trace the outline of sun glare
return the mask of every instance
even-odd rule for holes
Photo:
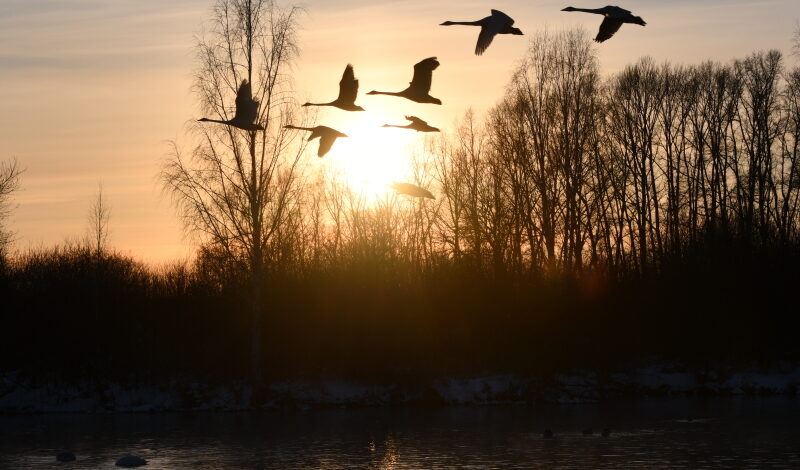
[[[411,130],[381,127],[385,124],[405,124],[404,116],[386,113],[373,112],[356,114],[336,129],[346,134],[348,138],[338,138],[331,151],[325,156],[328,175],[343,180],[352,191],[374,201],[393,191],[387,185],[395,181],[409,181],[412,175],[411,156],[416,146],[421,145],[423,141],[423,135]]]

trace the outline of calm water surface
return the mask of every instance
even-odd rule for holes
[[[792,398],[647,401],[621,404],[544,406],[327,410],[257,413],[181,413],[153,414],[0,416],[0,469],[113,469],[115,459],[128,453],[149,459],[148,469],[397,469],[492,469],[629,468],[638,469],[711,468],[800,469],[800,402]],[[54,457],[60,449],[70,449],[79,457],[75,463],[57,464]],[[600,437],[600,430],[608,426],[612,431],[611,437]],[[556,436],[547,440],[541,433],[550,427]],[[582,429],[592,427],[595,435],[583,435]]]

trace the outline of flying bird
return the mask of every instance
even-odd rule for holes
[[[410,124],[403,126],[399,125],[385,124],[381,127],[391,127],[414,130],[418,132],[441,132],[438,128],[428,125],[427,122],[415,116],[405,116],[406,120],[410,121]]]
[[[210,122],[214,122],[233,126],[241,129],[250,131],[259,130],[264,130],[264,127],[255,122],[258,116],[258,112],[259,102],[252,98],[251,84],[247,80],[243,80],[238,89],[235,101],[236,110],[233,118],[229,120],[219,120],[206,118],[202,118],[197,121]]]
[[[349,63],[345,69],[339,84],[339,92],[338,97],[334,101],[327,103],[313,103],[307,102],[302,106],[333,106],[346,111],[364,111],[364,108],[355,104],[359,85],[359,81],[355,78],[353,66]]]
[[[520,29],[513,27],[514,21],[513,19],[501,11],[492,9],[491,15],[480,20],[468,22],[462,22],[446,21],[440,24],[444,26],[457,25],[461,25],[480,26],[481,28],[478,38],[475,50],[475,54],[479,56],[483,54],[489,46],[494,38],[498,34],[503,34],[524,35]]]
[[[318,157],[322,157],[329,152],[336,139],[340,137],[348,137],[347,135],[329,127],[325,126],[305,127],[301,127],[290,125],[284,125],[285,128],[301,130],[311,131],[311,134],[308,138],[309,141],[315,138],[320,138],[319,148],[317,153]]]
[[[616,6],[604,6],[606,7],[595,9],[590,9],[567,7],[561,10],[570,12],[577,11],[604,15],[604,18],[600,26],[599,31],[595,39],[596,42],[602,42],[609,39],[619,30],[623,23],[630,23],[645,26],[646,22],[639,16],[635,16],[629,11]]]
[[[413,197],[417,197],[435,199],[434,195],[428,190],[416,185],[410,183],[392,182],[394,183],[387,185],[392,188],[399,194],[403,194],[408,195]]]
[[[412,80],[407,88],[400,92],[393,92],[371,91],[366,94],[371,95],[380,94],[403,97],[419,103],[443,104],[440,100],[429,95],[432,79],[432,73],[440,64],[436,57],[429,57],[414,65],[414,72]]]

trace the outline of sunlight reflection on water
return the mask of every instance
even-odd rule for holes
[[[709,468],[800,468],[800,432],[796,424],[800,415],[800,404],[790,399],[744,399],[738,400],[695,401],[681,400],[640,402],[634,404],[525,407],[425,408],[338,410],[276,413],[182,413],[158,414],[0,416],[0,468],[17,469],[35,468],[112,469],[117,458],[128,453],[149,459],[148,469],[371,469],[380,470],[431,469],[483,469],[634,468],[638,469]],[[56,464],[54,456],[61,449],[74,450],[79,460],[69,464]],[[543,438],[542,430],[549,427],[556,433],[553,438]],[[612,429],[611,436],[604,438],[599,432],[604,426]],[[592,436],[581,433],[586,426],[594,429]],[[693,415],[708,420],[686,420]]]

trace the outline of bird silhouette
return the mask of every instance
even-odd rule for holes
[[[317,153],[318,157],[322,157],[329,152],[336,139],[340,137],[348,137],[347,135],[329,127],[325,126],[305,127],[301,127],[290,125],[284,125],[285,128],[301,130],[311,131],[311,134],[308,138],[309,141],[315,138],[320,138],[319,148]]]
[[[392,188],[399,194],[403,194],[408,195],[413,197],[417,197],[435,199],[434,195],[428,190],[416,185],[410,183],[394,182],[388,186]]]
[[[202,118],[197,121],[206,122],[214,122],[228,125],[249,131],[260,130],[264,130],[264,127],[255,122],[258,116],[258,112],[259,102],[252,98],[251,84],[246,80],[242,80],[237,92],[235,101],[236,109],[234,117],[229,120],[219,120],[206,118]]]
[[[635,16],[629,11],[616,6],[604,6],[606,7],[595,9],[590,9],[567,7],[561,10],[570,12],[577,11],[604,15],[604,19],[601,24],[597,35],[594,41],[602,42],[610,38],[619,30],[623,23],[637,24],[643,26],[647,24],[641,17]]]
[[[479,56],[483,54],[497,34],[503,34],[524,35],[520,29],[513,27],[514,21],[513,19],[501,11],[492,9],[490,15],[480,20],[468,22],[462,22],[446,21],[440,24],[444,26],[457,25],[461,25],[480,26],[481,28],[478,38],[475,50],[475,54]]]
[[[407,125],[403,126],[399,125],[385,124],[381,127],[391,127],[414,130],[418,132],[441,132],[438,128],[428,125],[427,122],[415,116],[405,116],[406,120],[410,121],[411,123]]]
[[[432,73],[440,64],[436,57],[429,57],[414,65],[414,72],[412,80],[407,88],[400,92],[393,92],[371,91],[366,94],[371,95],[380,94],[403,97],[419,103],[443,104],[440,100],[429,95],[432,79]]]
[[[349,63],[345,69],[339,84],[339,92],[338,97],[334,101],[327,103],[313,103],[307,102],[302,106],[333,106],[346,111],[364,111],[364,108],[355,104],[359,85],[359,81],[355,78],[353,66]]]

